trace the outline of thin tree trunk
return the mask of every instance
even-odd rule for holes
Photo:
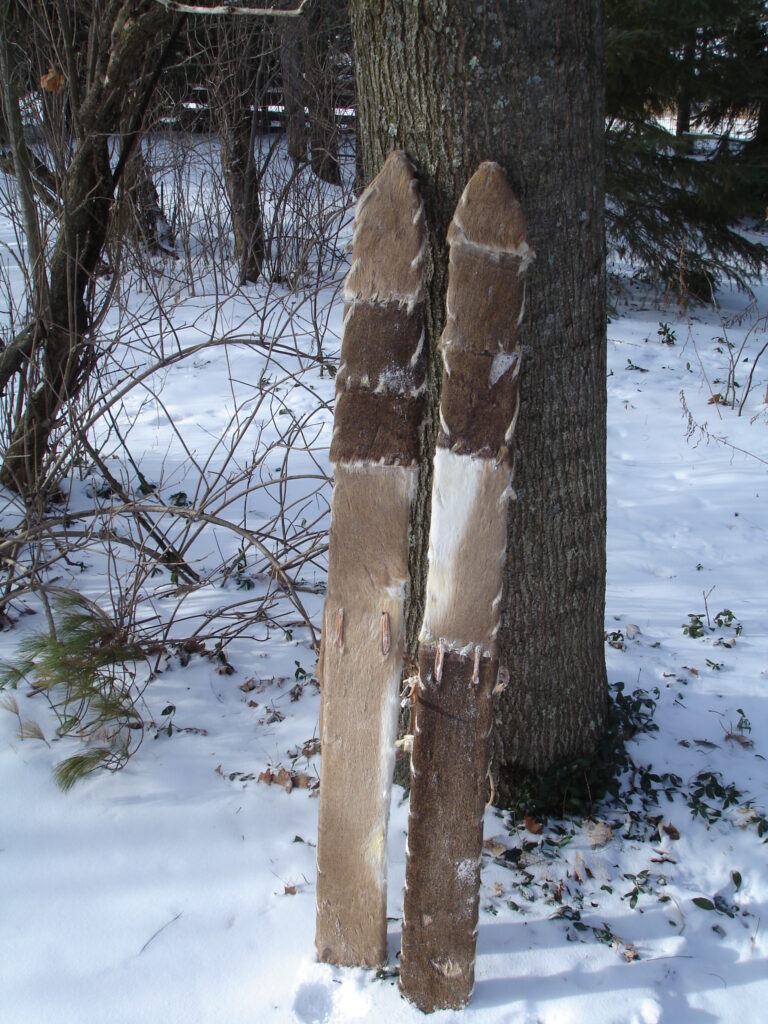
[[[676,131],[676,137],[681,138],[690,133],[691,125],[692,101],[690,89],[693,72],[693,66],[695,54],[695,40],[686,44],[683,51],[682,68],[682,81],[678,91],[677,102]]]
[[[223,112],[226,122],[220,133],[222,171],[231,206],[235,246],[235,257],[239,264],[241,282],[257,282],[260,276],[264,258],[264,235],[259,196],[257,176],[253,174],[251,111],[236,104]]]
[[[152,252],[169,254],[174,252],[174,242],[172,230],[164,214],[160,198],[141,146],[137,145],[125,167],[122,191],[128,207],[125,211],[132,222],[132,234]],[[125,230],[131,230],[131,226],[125,224]]]
[[[335,117],[335,89],[334,72],[329,59],[329,33],[333,12],[333,4],[328,0],[317,0],[310,9],[307,31],[307,57],[306,61],[310,128],[310,149],[312,170],[322,180],[334,185],[340,185],[341,176],[338,152],[338,128]]]
[[[306,161],[308,142],[305,108],[305,85],[302,71],[303,57],[303,41],[302,36],[305,29],[304,21],[296,19],[284,19],[280,27],[280,55],[286,139],[288,154],[295,163]]]
[[[501,802],[511,803],[520,772],[539,772],[591,750],[603,727],[607,693],[604,657],[606,374],[603,140],[604,114],[602,10],[598,0],[503,0],[492,7],[459,2],[387,0],[379,5],[353,0],[352,17],[363,162],[369,181],[391,148],[403,147],[417,168],[428,223],[426,320],[431,370],[428,396],[431,414],[423,434],[421,479],[412,522],[411,599],[408,622],[412,651],[422,616],[432,455],[436,431],[440,368],[436,345],[443,327],[447,261],[446,234],[455,206],[471,173],[486,158],[501,163],[524,209],[536,260],[528,274],[528,298],[521,329],[524,354],[517,444],[516,495],[509,512],[505,603],[500,636],[501,660],[510,672],[510,684],[498,710],[494,729],[495,765]]]
[[[179,21],[159,53],[156,48],[170,19],[159,5],[127,3],[115,7],[110,22],[102,27],[93,26],[90,40],[94,54],[94,69],[78,117],[81,135],[70,166],[64,195],[61,224],[48,268],[48,291],[45,309],[38,315],[31,345],[28,330],[8,346],[12,357],[1,373],[29,371],[30,391],[5,453],[0,478],[3,485],[23,493],[32,491],[39,483],[44,458],[63,404],[76,396],[95,360],[94,347],[84,344],[89,326],[85,295],[98,263],[106,236],[115,191],[136,140],[149,99],[178,30]],[[114,172],[109,161],[108,137],[118,130],[127,94],[134,96],[126,144]],[[34,343],[39,341],[41,349],[39,375],[35,373]]]

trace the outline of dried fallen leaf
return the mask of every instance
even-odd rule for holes
[[[239,687],[242,692],[248,693],[257,688],[258,684],[257,680],[253,678],[249,678]]]
[[[697,678],[699,675],[699,671],[697,668],[688,666],[684,665],[681,667]]]
[[[588,837],[593,848],[604,846],[613,838],[613,831],[607,823],[598,820],[590,822],[587,828]]]
[[[507,852],[508,848],[506,845],[499,841],[494,839],[488,839],[483,842],[483,848],[494,857],[501,857]]]
[[[667,823],[662,826],[662,831],[673,840],[675,841],[680,839],[680,834],[678,829],[671,823]]]
[[[301,773],[295,773],[292,777],[293,787],[301,789],[307,789],[311,785],[312,779],[308,775]]]
[[[297,889],[296,885],[286,885],[284,888],[284,895],[297,895]]]
[[[747,749],[754,746],[754,742],[750,739],[739,733],[730,732],[725,735],[726,740],[734,742],[740,745],[742,748]]]
[[[714,393],[709,399],[707,404],[714,405],[722,404],[724,401],[724,396],[720,393]]]
[[[639,954],[632,943],[628,943],[623,950],[623,955],[626,961],[629,963],[639,959]]]
[[[536,836],[543,831],[543,824],[537,821],[527,813],[524,818],[525,829]]]
[[[579,882],[583,884],[585,881],[587,876],[584,864],[580,853],[577,852],[574,867],[574,875]]]
[[[504,891],[502,883],[498,882],[494,882],[494,894],[498,897],[503,896]]]
[[[319,740],[311,740],[304,744],[302,748],[302,755],[306,758],[310,758],[320,752],[321,745]]]
[[[624,632],[627,638],[632,639],[641,633],[640,627],[635,624],[629,623],[624,626]]]
[[[49,68],[49,70],[41,76],[40,85],[43,91],[59,93],[63,90],[65,80],[63,74],[59,71],[53,68]]]

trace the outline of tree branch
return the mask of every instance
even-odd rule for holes
[[[199,4],[179,2],[181,0],[155,0],[168,10],[186,14],[205,15],[224,15],[271,16],[291,18],[300,16],[310,0],[301,0],[296,8],[287,8],[252,6],[246,6],[236,3],[232,0],[228,0],[215,6],[206,6]]]

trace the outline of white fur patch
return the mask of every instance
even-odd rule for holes
[[[489,655],[497,632],[500,603],[498,599],[505,555],[506,510],[512,474],[504,465],[496,466],[492,460],[457,454],[439,447],[435,452],[425,612],[419,641],[429,643],[444,640],[446,649],[468,654],[479,644],[484,655]],[[479,544],[483,547],[477,551],[477,571],[481,579],[463,580],[461,565],[466,567],[467,549]],[[478,635],[466,635],[459,621],[472,619]],[[481,604],[467,613],[464,603],[469,590],[473,601]],[[484,507],[490,494],[496,494],[495,507]],[[491,541],[498,549],[491,551],[485,545]],[[473,535],[479,527],[483,536]]]
[[[518,364],[520,359],[520,354],[517,352],[499,352],[494,356],[489,373],[488,387],[493,387],[507,372]]]

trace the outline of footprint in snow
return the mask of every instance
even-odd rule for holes
[[[327,986],[319,982],[305,982],[298,987],[295,994],[293,1004],[293,1013],[297,1021],[301,1024],[325,1024],[330,1020],[333,1008],[333,1000],[332,995]]]

